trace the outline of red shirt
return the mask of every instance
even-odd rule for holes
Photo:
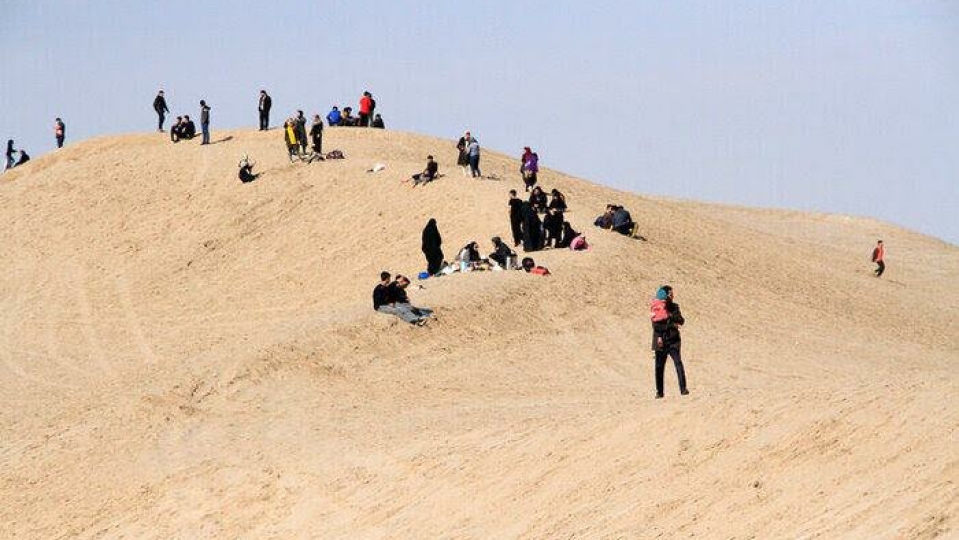
[[[360,104],[359,111],[362,114],[369,114],[372,106],[372,102],[371,98],[367,96],[364,96],[360,99],[359,106]]]

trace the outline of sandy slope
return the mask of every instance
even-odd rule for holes
[[[428,217],[437,217],[449,256],[468,240],[507,235],[506,190],[521,186],[513,159],[485,153],[482,168],[503,181],[471,181],[453,170],[453,142],[386,131],[329,130],[325,146],[344,150],[347,161],[288,165],[279,133],[231,132],[232,139],[203,149],[195,142],[173,145],[157,134],[104,138],[77,144],[0,177],[3,271],[0,275],[0,538],[834,538],[930,538],[956,535],[959,406],[959,248],[872,220],[661,200],[620,193],[546,170],[542,183],[568,193],[572,221],[595,244],[592,253],[546,252],[536,256],[556,274],[542,279],[519,273],[475,273],[427,281],[412,297],[437,309],[439,320],[420,330],[372,312],[368,296],[380,269],[412,274],[422,268],[418,236]],[[661,282],[673,283],[688,320],[683,349],[693,395],[679,399],[670,366],[666,400],[654,401],[646,300]],[[649,239],[645,244],[589,227],[606,202],[625,202]],[[420,169],[427,153],[435,154],[448,177],[414,191],[398,180]],[[887,242],[889,267],[885,279],[873,279],[867,257],[877,236]],[[235,180],[236,161],[248,152],[267,174],[249,186]],[[363,172],[378,160],[389,167],[376,175]]]

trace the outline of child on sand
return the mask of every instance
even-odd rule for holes
[[[650,315],[653,333],[652,347],[654,351],[656,395],[657,400],[664,397],[664,373],[667,357],[672,358],[677,375],[681,395],[688,395],[685,373],[681,357],[681,341],[680,328],[685,322],[680,310],[679,305],[673,302],[673,289],[668,285],[664,285],[657,292],[655,299],[651,302]]]

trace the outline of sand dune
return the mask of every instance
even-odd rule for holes
[[[381,269],[413,275],[425,266],[418,244],[426,219],[437,218],[448,257],[468,241],[508,235],[506,191],[521,187],[515,158],[485,152],[482,167],[503,180],[470,181],[454,169],[454,142],[385,130],[328,130],[324,146],[344,150],[346,161],[287,164],[279,131],[216,133],[233,139],[204,148],[193,142],[171,145],[162,134],[109,137],[79,143],[0,176],[4,263],[0,284],[0,500],[0,538],[932,538],[956,535],[959,406],[959,248],[870,219],[711,205],[617,192],[546,169],[541,183],[564,190],[571,203],[570,222],[594,244],[591,252],[546,251],[535,256],[555,274],[543,279],[517,272],[456,275],[422,282],[412,299],[437,309],[438,321],[417,329],[370,310],[370,291]],[[680,397],[668,366],[666,400],[654,400],[646,299],[664,282],[673,283],[686,318],[684,354],[692,395]],[[596,230],[589,225],[607,201],[628,206],[649,242],[641,242]],[[421,169],[427,153],[436,156],[446,177],[415,191],[399,180]],[[885,278],[872,278],[868,255],[878,236],[889,246]],[[247,152],[266,175],[250,185],[236,181],[236,162]],[[376,161],[388,165],[382,173],[365,173]]]

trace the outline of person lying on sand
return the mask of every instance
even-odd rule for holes
[[[525,272],[535,275],[547,276],[551,275],[550,271],[545,267],[536,265],[533,259],[529,257],[525,257],[522,261],[522,267]]]

